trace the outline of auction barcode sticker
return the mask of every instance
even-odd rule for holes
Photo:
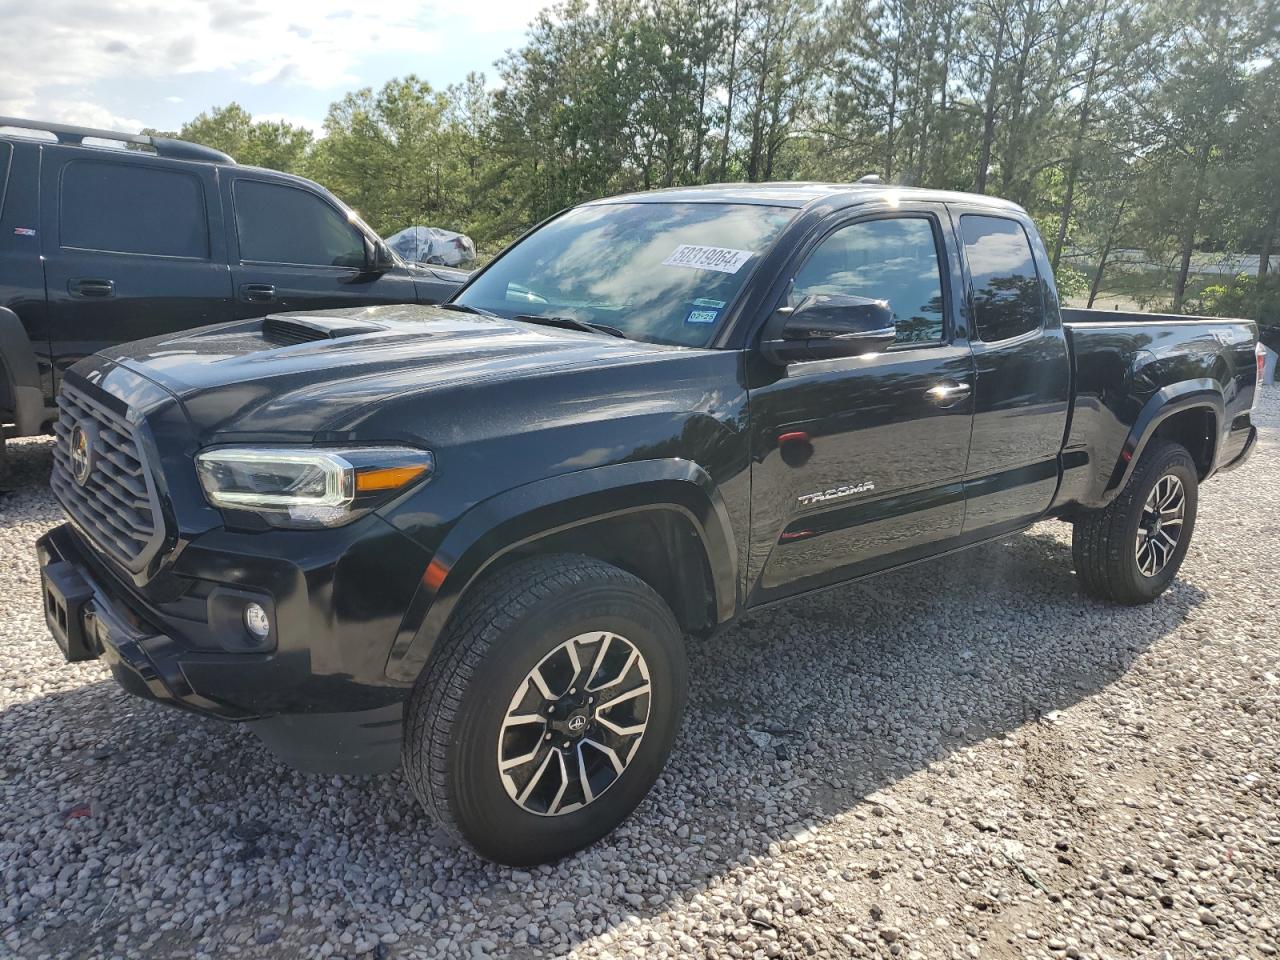
[[[709,270],[726,273],[735,273],[753,257],[752,251],[687,244],[680,244],[663,263],[663,265]]]

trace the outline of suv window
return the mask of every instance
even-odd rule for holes
[[[68,163],[62,174],[59,219],[59,242],[62,247],[135,254],[203,259],[209,258],[209,240],[203,190],[199,179],[191,175],[145,165],[79,160]]]
[[[236,180],[233,192],[241,261],[330,266],[360,267],[364,265],[364,246],[361,234],[332,206],[316,195],[293,187],[250,180]]]
[[[794,279],[788,303],[794,307],[811,294],[839,294],[887,300],[894,315],[897,343],[914,344],[942,342],[944,327],[944,308],[941,267],[931,219],[916,216],[879,219],[858,222],[837,230],[818,245]]]
[[[1017,221],[1000,217],[964,214],[961,218],[961,230],[971,278],[976,333],[984,343],[1005,340],[1039,329],[1043,321],[1043,299],[1029,239],[1023,226]]]

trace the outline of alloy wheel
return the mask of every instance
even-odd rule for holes
[[[1159,479],[1151,491],[1144,505],[1135,543],[1135,554],[1139,571],[1147,578],[1156,577],[1170,562],[1180,541],[1186,508],[1186,495],[1182,481],[1176,475],[1166,474]]]
[[[578,810],[596,800],[621,777],[639,746],[648,724],[651,694],[648,666],[638,648],[620,634],[596,632],[574,636],[551,651],[529,672],[513,694],[498,736],[498,765],[500,777],[509,797],[525,811],[542,816],[557,816]]]

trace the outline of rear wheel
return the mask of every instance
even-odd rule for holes
[[[616,827],[646,795],[666,762],[684,707],[687,671],[681,633],[668,607],[648,585],[616,567],[584,556],[531,557],[500,571],[464,600],[413,692],[406,721],[403,762],[416,795],[437,822],[488,858],[515,865],[549,862],[592,843]]]
[[[1187,450],[1177,443],[1163,442],[1148,447],[1120,495],[1103,510],[1092,511],[1076,520],[1073,531],[1073,556],[1077,574],[1086,592],[1099,598],[1127,604],[1147,603],[1163,593],[1176,575],[1189,547],[1197,512],[1198,476],[1195,464]]]

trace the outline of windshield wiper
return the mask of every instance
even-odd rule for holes
[[[451,302],[447,302],[438,305],[440,309],[455,311],[497,319],[501,319],[497,314],[466,304]]]
[[[626,334],[620,329],[604,324],[578,320],[572,317],[525,314],[517,314],[512,319],[519,321],[530,322],[588,332],[607,334],[619,338],[627,339]]]

